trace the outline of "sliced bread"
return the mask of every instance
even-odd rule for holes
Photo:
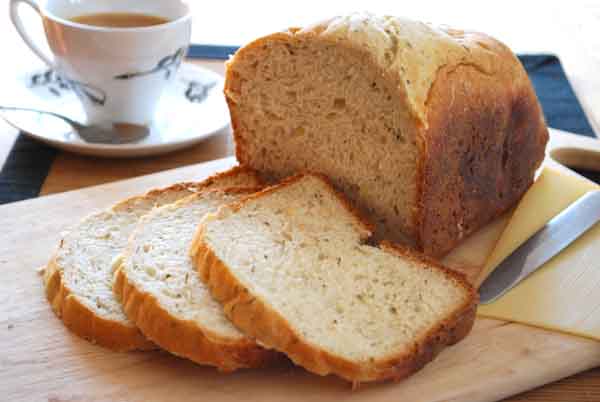
[[[239,368],[264,366],[279,356],[276,352],[265,349],[236,329],[226,318],[221,307],[210,295],[207,288],[198,278],[188,251],[199,222],[206,213],[213,212],[219,207],[249,194],[248,190],[208,191],[193,195],[170,205],[154,210],[143,218],[131,237],[121,265],[117,272],[114,289],[118,299],[122,301],[125,313],[146,337],[162,348],[176,355],[188,358],[198,363],[215,366],[222,371],[232,371]]]
[[[234,185],[254,187],[260,183],[251,169],[237,167],[226,172],[216,175],[197,183],[182,183],[125,200],[108,209],[89,216],[74,226],[61,240],[58,249],[46,268],[44,278],[46,295],[53,309],[68,328],[78,335],[106,347],[116,350],[148,349],[154,347],[125,316],[120,305],[114,297],[112,290],[114,269],[118,266],[119,256],[127,244],[128,239],[140,217],[155,207],[171,203],[203,189],[229,187]]]
[[[324,178],[314,175],[304,175],[292,178],[205,217],[198,230],[191,248],[192,257],[202,279],[208,286],[213,297],[222,303],[226,316],[242,331],[266,345],[287,354],[294,362],[319,375],[335,374],[354,383],[406,377],[433,359],[440,350],[466,336],[474,321],[477,298],[476,292],[461,276],[428,259],[388,244],[375,247],[365,244],[372,231],[349,207]]]

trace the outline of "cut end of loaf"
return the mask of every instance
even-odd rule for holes
[[[381,249],[363,244],[356,226],[349,224],[355,218],[338,200],[327,183],[314,176],[303,176],[250,197],[232,208],[225,207],[217,214],[205,219],[198,232],[192,254],[201,277],[208,285],[213,296],[223,304],[227,316],[242,330],[267,345],[285,353],[296,363],[319,375],[335,374],[350,381],[360,382],[402,378],[419,369],[442,349],[466,336],[474,321],[476,301],[475,291],[461,277],[431,262],[403,250],[384,245]]]
[[[276,180],[306,170],[318,171],[325,174],[358,206],[368,215],[377,217],[376,226],[395,240],[414,242],[416,235],[415,213],[417,198],[416,178],[417,132],[403,93],[398,93],[398,83],[388,77],[368,52],[330,39],[298,34],[278,33],[257,41],[239,51],[228,65],[225,93],[230,109],[236,145],[236,154],[239,161]]]

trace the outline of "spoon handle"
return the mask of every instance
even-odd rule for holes
[[[4,106],[0,105],[0,110],[13,111],[21,111],[32,112],[51,115],[61,119],[72,126],[73,128],[77,130],[83,127],[80,123],[67,117],[53,112],[40,110],[29,108],[20,107]]]

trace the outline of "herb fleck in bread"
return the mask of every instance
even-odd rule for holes
[[[252,169],[238,167],[217,175],[198,183],[180,183],[164,189],[150,191],[146,195],[129,198],[108,209],[89,216],[73,227],[63,238],[54,256],[46,268],[44,278],[46,295],[53,309],[68,328],[78,335],[103,346],[120,351],[155,348],[125,316],[120,305],[112,294],[113,272],[119,264],[119,257],[127,244],[127,240],[141,216],[147,213],[155,207],[168,204],[206,188],[219,188],[240,185],[254,187],[260,183]]]
[[[227,64],[225,92],[232,119],[237,157],[240,163],[254,168],[270,179],[278,179],[303,170],[317,171],[327,175],[354,203],[375,220],[377,237],[408,243],[429,255],[442,256],[465,237],[515,204],[533,181],[534,172],[543,159],[548,134],[541,109],[527,75],[518,60],[504,44],[484,34],[436,27],[406,19],[362,13],[338,17],[300,29],[276,33],[256,40],[239,50]]]
[[[470,330],[474,321],[477,298],[475,291],[461,276],[440,266],[434,262],[388,244],[375,247],[365,244],[372,231],[322,177],[313,175],[295,177],[234,204],[223,207],[215,214],[207,215],[200,226],[191,249],[195,265],[215,298],[222,303],[226,316],[242,331],[266,345],[287,354],[294,362],[317,374],[324,375],[332,373],[355,383],[406,377],[430,361],[441,349],[462,339]]]
[[[280,356],[277,352],[264,349],[236,329],[226,318],[221,307],[210,295],[207,288],[199,279],[188,252],[199,221],[206,213],[213,212],[220,206],[240,199],[252,191],[231,189],[201,192],[170,205],[154,210],[143,218],[131,237],[121,265],[116,275],[114,291],[123,304],[126,315],[135,323],[145,336],[167,351],[202,364],[214,365],[224,372],[246,367],[258,367],[266,365]]]

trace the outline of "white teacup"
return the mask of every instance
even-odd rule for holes
[[[166,85],[173,81],[177,69],[188,48],[191,32],[191,18],[188,5],[180,0],[88,0],[84,1],[68,0],[11,0],[10,7],[11,19],[21,37],[31,50],[64,79],[68,81],[81,100],[88,119],[89,124],[129,123],[143,125],[151,125],[159,99]],[[72,18],[99,13],[134,13],[161,17],[169,21],[158,25],[125,28],[97,26],[73,22]],[[37,47],[26,33],[18,13],[18,8],[21,3],[29,5],[41,15],[48,43],[54,57],[48,57]]]

